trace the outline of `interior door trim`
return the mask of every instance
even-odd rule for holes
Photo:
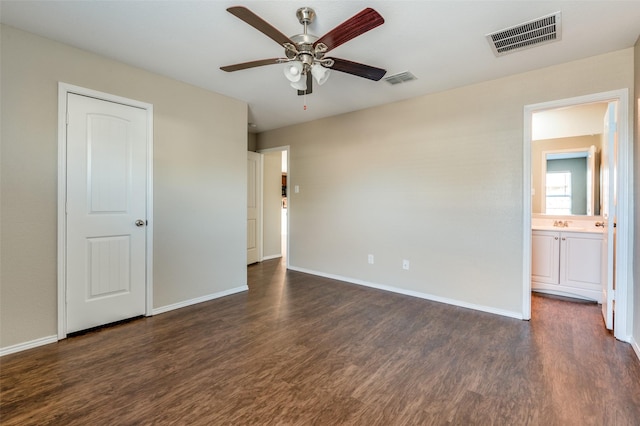
[[[151,104],[61,82],[58,82],[58,177],[57,242],[57,294],[58,318],[57,335],[58,341],[67,337],[66,314],[66,232],[66,178],[67,174],[66,163],[66,151],[67,95],[71,93],[144,109],[147,116],[147,176],[146,199],[147,219],[146,234],[146,253],[145,316],[151,316],[153,308],[153,203],[153,105]]]
[[[633,196],[631,182],[633,167],[633,147],[628,139],[632,131],[633,121],[629,117],[629,88],[528,105],[524,105],[523,172],[523,303],[522,307],[523,319],[531,319],[531,216],[532,212],[531,197],[532,172],[531,167],[532,114],[537,111],[595,102],[618,101],[618,154],[616,159],[617,169],[617,201],[616,214],[618,231],[615,245],[616,255],[615,264],[616,278],[614,336],[621,341],[630,342],[631,338],[630,312],[633,312],[633,300],[629,296],[629,288],[633,278],[632,269],[633,219]]]

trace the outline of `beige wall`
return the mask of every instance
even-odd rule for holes
[[[598,102],[572,106],[568,108],[558,108],[537,112],[532,115],[532,140],[555,139],[579,136],[598,134],[603,133],[604,121],[604,117],[608,107],[608,102]]]
[[[282,151],[269,152],[264,153],[263,176],[263,257],[268,258],[276,257],[282,255],[281,244],[281,232],[282,176]]]
[[[542,178],[543,152],[548,151],[570,149],[582,149],[587,152],[592,144],[599,150],[602,145],[601,140],[601,135],[596,135],[592,136],[584,136],[570,137],[555,139],[548,139],[532,141],[531,167],[532,175],[532,188],[534,191],[532,198],[532,213],[542,213],[542,194],[543,180]],[[603,121],[601,116],[600,121]]]
[[[523,109],[525,105],[623,88],[633,87],[633,48],[370,109],[262,133],[258,137],[258,149],[290,144],[290,187],[298,185],[301,192],[291,194],[289,218],[290,264],[295,268],[421,293],[505,313],[522,314],[523,293]],[[411,270],[401,270],[402,259],[411,260]],[[367,265],[367,254],[375,254],[375,264]]]
[[[635,228],[634,249],[633,259],[635,259],[634,266],[634,281],[635,285],[632,291],[632,296],[634,299],[634,308],[633,337],[636,343],[636,348],[640,350],[640,37],[635,44],[635,60],[634,64],[635,76],[635,94],[632,98],[635,105],[634,116],[635,120],[634,143],[635,165],[634,169],[635,199],[635,219],[634,224]]]
[[[154,297],[153,306],[158,308],[246,285],[246,190],[247,106],[243,103],[9,27],[1,26],[1,118],[2,122],[1,217],[0,348],[55,335],[57,331],[57,215],[57,98],[59,81],[154,104]]]

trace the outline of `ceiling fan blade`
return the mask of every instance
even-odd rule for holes
[[[361,77],[376,81],[380,80],[386,73],[386,70],[363,64],[339,58],[327,58],[333,60],[334,64],[330,68],[334,70],[339,71]]]
[[[270,24],[245,7],[239,6],[227,8],[227,11],[245,22],[272,39],[282,46],[285,43],[290,43],[296,45],[290,39],[290,38],[282,33]]]
[[[299,97],[300,96],[307,94],[312,94],[313,92],[313,80],[311,72],[307,72],[306,77],[306,85],[307,89],[303,91],[298,89],[297,93]]]
[[[339,25],[316,41],[314,47],[321,42],[327,46],[327,51],[331,50],[348,41],[384,23],[384,19],[378,12],[371,8],[366,8],[346,21]]]
[[[265,59],[236,64],[220,67],[220,69],[224,71],[231,72],[245,69],[267,65],[276,64],[280,63],[281,58],[272,58],[268,59]]]

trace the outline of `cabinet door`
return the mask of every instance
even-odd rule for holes
[[[602,244],[602,236],[599,234],[583,233],[562,233],[561,236],[560,284],[568,286],[577,287],[594,290],[601,290]]]
[[[532,281],[543,283],[555,284],[559,284],[559,239],[560,233],[552,231],[532,231]]]

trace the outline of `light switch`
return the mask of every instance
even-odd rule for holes
[[[295,185],[294,187],[294,191],[295,193],[299,193],[299,185]]]

